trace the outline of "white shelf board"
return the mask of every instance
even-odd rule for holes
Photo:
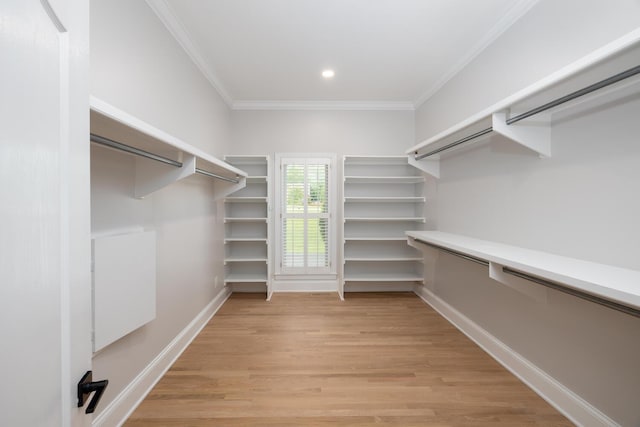
[[[224,259],[225,264],[228,262],[267,262],[267,258],[265,257],[245,257],[247,258],[239,257],[229,257]]]
[[[344,240],[345,242],[352,241],[402,241],[406,241],[406,237],[402,236],[398,237],[382,237],[368,236],[366,237],[345,237]]]
[[[396,273],[387,274],[369,273],[371,274],[361,273],[356,274],[352,273],[353,274],[345,274],[344,282],[415,282],[422,281],[423,277],[414,273],[402,273],[404,274]]]
[[[263,217],[244,218],[236,217],[225,217],[224,220],[225,223],[236,222],[267,222],[267,218]]]
[[[252,176],[251,175],[247,177],[247,182],[258,183],[263,182],[267,182],[268,178],[267,176],[256,175]]]
[[[415,197],[411,196],[403,197],[377,197],[345,197],[344,200],[345,202],[356,203],[424,203],[426,198],[422,197]]]
[[[204,170],[231,178],[240,177],[246,177],[247,173],[149,124],[132,115],[121,110],[100,99],[92,96],[90,100],[91,134],[93,133],[142,150],[176,159],[183,153],[195,156],[199,167]]]
[[[417,262],[423,261],[423,257],[362,257],[358,257],[351,256],[343,258],[347,262],[394,262],[415,261],[419,261]]]
[[[264,237],[227,237],[224,239],[224,243],[237,242],[261,242],[266,243],[268,238]]]
[[[344,217],[345,222],[420,222],[424,223],[427,220],[423,217],[364,217]]]
[[[556,97],[563,96],[606,78],[631,66],[637,65],[637,54],[631,49],[637,49],[640,44],[640,27],[536,82],[505,98],[449,128],[421,142],[405,151],[409,156],[421,151],[425,152],[444,147],[449,143],[471,135],[479,131],[493,126],[494,130],[512,140],[546,156],[550,156],[550,145],[546,140],[549,126],[528,126],[522,124],[507,126],[502,119],[510,109],[516,113],[541,105],[553,99],[548,96],[545,102],[539,100],[542,93],[557,91]],[[424,165],[423,171],[439,178],[439,155],[437,154],[414,163]],[[612,72],[606,62],[620,62],[620,69]],[[576,83],[580,83],[582,87],[574,87]],[[529,105],[534,100],[539,104]],[[596,99],[598,92],[593,92]],[[505,135],[504,130],[508,130]]]
[[[421,176],[345,176],[344,179],[346,183],[378,184],[382,183],[391,184],[413,184],[425,182],[425,178]]]
[[[226,276],[224,280],[225,283],[264,283],[268,282],[266,274],[252,273],[233,273]]]
[[[267,201],[267,197],[257,197],[249,196],[245,197],[239,196],[235,196],[233,197],[226,197],[225,199],[225,203],[266,203]]]
[[[459,235],[435,231],[407,231],[406,235],[411,238],[420,240],[507,267],[535,276],[565,285],[571,288],[581,291],[634,308],[640,309],[640,271],[628,269],[576,259],[489,241],[481,240]]]
[[[268,162],[268,157],[265,155],[228,155],[224,157],[226,161],[235,165],[266,165]]]

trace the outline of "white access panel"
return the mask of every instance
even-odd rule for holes
[[[94,352],[99,350],[154,319],[156,315],[156,236],[155,231],[143,232],[96,238],[92,242],[93,268],[93,304]]]

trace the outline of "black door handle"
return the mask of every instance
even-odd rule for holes
[[[85,411],[86,414],[93,413],[103,394],[108,384],[108,380],[103,380],[95,382],[92,382],[92,371],[87,371],[78,384],[77,392],[78,398],[78,407],[82,407],[92,392],[96,392],[95,393]]]

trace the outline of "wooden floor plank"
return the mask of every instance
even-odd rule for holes
[[[132,415],[125,425],[133,427],[148,426],[356,426],[568,426],[572,424],[416,296],[410,293],[350,294],[343,303],[333,294],[275,294],[270,302],[265,302],[263,295],[233,294]]]

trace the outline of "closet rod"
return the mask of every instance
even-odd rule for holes
[[[639,65],[603,80],[581,89],[552,101],[548,103],[528,111],[507,119],[506,122],[509,125],[550,109],[598,90],[633,76],[640,73],[640,65]]]
[[[517,115],[506,120],[506,124],[510,125],[532,116],[588,94],[626,79],[638,74],[640,74],[640,65],[639,65],[593,84],[547,103],[523,113]],[[491,132],[493,127],[490,127],[442,147],[423,154],[415,153],[415,160],[419,160],[436,154],[477,138]]]
[[[176,167],[182,167],[183,163],[130,146],[92,133],[91,132],[90,137],[91,142],[121,151],[136,155]],[[200,174],[232,183],[239,183],[239,179],[234,179],[215,174],[198,168],[194,171],[199,174]]]
[[[493,131],[493,127],[489,127],[473,134],[453,142],[447,145],[437,149],[418,155],[416,151],[415,160],[419,160],[436,154],[472,140],[489,133]]]
[[[423,244],[453,255],[475,263],[480,264],[487,267],[489,266],[489,262],[483,259],[479,258],[459,252],[450,249],[416,238],[415,240]]]
[[[550,288],[586,300],[636,317],[640,317],[640,310],[612,301],[584,292],[556,283],[512,269],[507,267],[503,267],[503,272]]]
[[[550,288],[615,310],[627,314],[640,318],[640,310],[612,301],[557,283],[541,278],[507,267],[503,267],[503,272]],[[423,244],[445,252],[458,257],[486,266],[490,265],[489,261],[462,253],[416,238],[415,240]]]
[[[140,156],[176,167],[182,167],[182,163],[174,160],[151,153],[107,138],[91,133],[90,138],[91,142],[121,151]]]

